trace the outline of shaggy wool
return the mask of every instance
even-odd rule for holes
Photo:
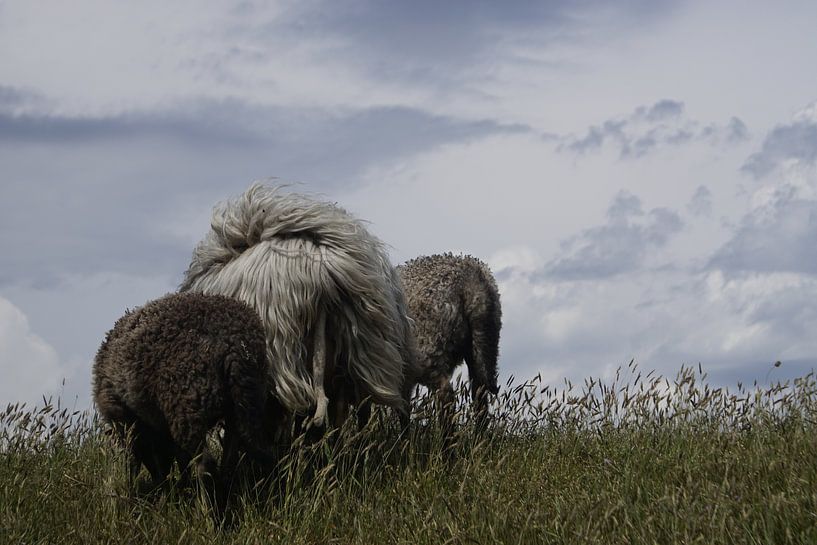
[[[363,223],[335,204],[254,183],[245,193],[216,207],[213,212],[210,231],[196,248],[180,289],[234,297],[247,303],[259,312],[267,333],[267,345],[275,394],[288,410],[303,413],[316,404],[316,393],[311,374],[314,327],[321,313],[325,315],[332,367],[341,369],[349,378],[361,398],[370,396],[372,401],[406,411],[406,374],[411,375],[414,364],[413,341],[401,285],[382,242],[367,231]]]

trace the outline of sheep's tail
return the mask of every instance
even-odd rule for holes
[[[328,423],[328,399],[325,392],[325,384],[327,368],[326,323],[326,312],[321,312],[318,317],[314,330],[314,343],[312,369],[313,369],[313,383],[316,394],[316,409],[312,420],[311,425],[318,428],[325,427]]]
[[[466,299],[472,301],[471,308],[467,309],[467,317],[471,333],[471,344],[469,357],[465,359],[469,365],[469,375],[488,391],[494,395],[498,393],[498,365],[499,339],[501,327],[501,307],[498,289],[494,278],[487,266],[476,258],[470,258],[477,281],[469,284],[476,292]]]

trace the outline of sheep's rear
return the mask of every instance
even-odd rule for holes
[[[268,436],[271,432],[264,420],[269,380],[264,331],[258,315],[243,303],[226,297],[186,293],[166,296],[125,314],[108,334],[97,354],[94,365],[93,394],[99,413],[130,446],[130,475],[132,484],[142,464],[148,470],[155,486],[166,479],[175,459],[178,463],[184,479],[188,481],[191,461],[198,460],[193,469],[199,478],[219,479],[216,463],[205,447],[207,434],[220,420],[224,420],[225,436],[221,473],[233,472],[241,451],[269,462]]]

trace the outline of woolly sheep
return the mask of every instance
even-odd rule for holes
[[[337,205],[254,183],[244,194],[215,208],[210,231],[196,248],[180,290],[225,295],[242,300],[258,311],[265,327],[274,394],[291,415],[314,409],[311,426],[321,427],[330,422],[339,425],[347,414],[349,403],[365,398],[397,409],[405,419],[408,412],[408,388],[415,358],[406,305],[399,280],[381,241],[369,233],[362,223]]]
[[[487,411],[487,393],[497,395],[497,364],[499,339],[501,326],[501,305],[496,283],[486,264],[471,256],[457,256],[447,253],[440,255],[422,256],[409,261],[398,268],[413,325],[419,355],[417,382],[438,392],[438,398],[444,407],[451,404],[454,396],[451,380],[454,369],[464,361],[468,367],[472,398],[476,415],[484,417]]]
[[[142,464],[149,470],[154,486],[165,480],[175,459],[186,482],[194,470],[200,480],[212,479],[210,486],[218,498],[219,482],[215,460],[204,448],[207,433],[222,419],[224,423],[224,449],[221,466],[223,472],[234,471],[241,450],[262,462],[270,463],[264,412],[272,409],[267,405],[268,373],[263,325],[255,312],[242,303],[226,297],[195,294],[171,294],[128,312],[115,323],[99,349],[93,366],[93,397],[99,413],[123,441],[130,435],[130,482],[132,486]],[[190,467],[191,460],[197,460],[195,468]]]

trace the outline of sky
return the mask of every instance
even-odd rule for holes
[[[241,193],[256,179],[338,202],[388,244],[395,265],[416,256],[448,251],[474,255],[489,263],[499,283],[503,312],[499,381],[541,375],[549,383],[610,376],[631,360],[672,377],[684,365],[701,365],[714,384],[727,385],[800,377],[817,366],[817,82],[814,2],[678,1],[469,1],[151,1],[134,4],[85,0],[71,2],[0,0],[0,374],[0,405],[59,396],[64,407],[90,407],[91,362],[105,333],[123,312],[176,289],[197,242],[206,234],[213,205]]]

